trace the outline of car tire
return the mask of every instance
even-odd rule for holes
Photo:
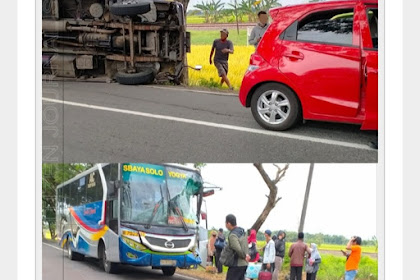
[[[153,82],[154,78],[154,71],[151,69],[146,69],[140,71],[136,73],[132,73],[118,72],[116,73],[115,78],[116,79],[118,83],[125,85],[132,85],[147,84]]]
[[[111,14],[119,16],[134,16],[144,14],[150,11],[151,10],[150,3],[145,1],[146,2],[142,2],[132,3],[130,2],[125,4],[124,3],[113,3],[109,8]]]
[[[260,126],[268,130],[283,131],[293,127],[301,117],[301,108],[300,103],[295,93],[291,89],[284,85],[276,83],[267,83],[257,88],[254,93],[251,99],[251,110],[254,118]]]
[[[162,267],[162,271],[164,276],[173,276],[175,274],[176,268],[177,267]]]

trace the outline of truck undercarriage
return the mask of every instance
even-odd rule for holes
[[[182,78],[186,54],[190,48],[189,35],[185,30],[185,18],[182,4],[175,1],[153,0],[43,0],[42,39],[42,56],[43,74],[58,78],[86,79],[103,78],[108,81],[115,80],[122,84],[139,84],[170,81],[179,83]]]

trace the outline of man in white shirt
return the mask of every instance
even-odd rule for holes
[[[255,49],[263,36],[265,32],[269,26],[268,21],[268,14],[264,11],[260,11],[258,14],[258,18],[259,22],[252,30],[252,31],[248,40],[249,44],[254,45]]]
[[[271,272],[271,274],[274,270],[275,262],[275,243],[272,239],[270,230],[266,230],[264,234],[267,243],[265,247],[264,248],[263,263],[262,270],[267,270]]]

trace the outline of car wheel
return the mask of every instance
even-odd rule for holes
[[[120,3],[113,3],[109,8],[111,14],[119,16],[134,16],[144,14],[150,11],[150,9],[151,11],[150,2],[144,1],[133,1],[125,0]]]
[[[173,276],[175,274],[176,268],[174,267],[162,267],[162,271],[165,277],[166,276]]]
[[[251,102],[251,110],[255,119],[264,129],[280,131],[286,130],[292,127],[298,120],[300,118],[301,112],[300,104],[297,97],[292,90],[283,85],[275,83],[268,83],[257,88],[252,97]]]
[[[136,73],[132,73],[118,72],[116,73],[115,78],[119,84],[130,85],[147,84],[153,82],[154,78],[154,73],[152,69],[146,69],[140,71]]]
[[[112,274],[117,272],[117,264],[112,262],[107,259],[107,251],[105,246],[102,242],[101,244],[101,248],[102,266],[103,268],[106,273]]]

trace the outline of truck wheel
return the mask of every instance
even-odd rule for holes
[[[130,85],[147,84],[153,82],[154,78],[154,73],[152,69],[146,69],[140,71],[136,73],[130,73],[120,72],[116,73],[115,78],[116,79],[118,83],[125,85]]]
[[[162,271],[165,277],[166,276],[173,276],[176,270],[176,267],[162,267]]]
[[[140,14],[144,14],[150,11],[151,10],[150,3],[146,1],[137,1],[133,3],[133,1],[124,1],[120,3],[114,3],[109,7],[111,14],[119,16],[135,16]]]
[[[264,128],[270,130],[281,131],[286,130],[294,126],[301,116],[301,109],[299,101],[294,92],[287,87],[283,85],[275,83],[268,83],[257,88],[251,99],[251,110],[255,120]]]

